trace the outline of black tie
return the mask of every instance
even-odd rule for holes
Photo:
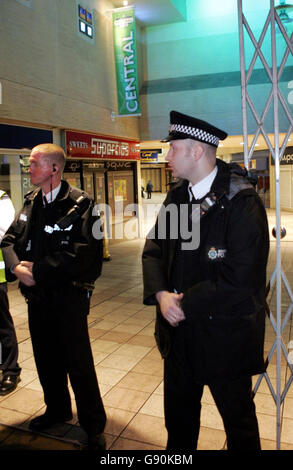
[[[188,188],[189,193],[191,197],[190,202],[193,203],[196,201],[196,200],[194,196],[193,192],[190,186]]]

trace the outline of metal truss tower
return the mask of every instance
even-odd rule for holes
[[[293,308],[293,294],[285,274],[282,268],[281,255],[281,221],[280,198],[280,161],[283,155],[289,138],[293,128],[293,120],[292,115],[279,87],[279,83],[289,55],[293,53],[293,34],[289,37],[283,25],[275,8],[274,0],[268,0],[268,15],[258,41],[256,39],[244,15],[242,0],[238,0],[238,8],[239,38],[240,53],[242,104],[244,150],[244,162],[247,169],[249,169],[249,164],[259,136],[263,136],[274,161],[275,175],[276,253],[276,263],[269,284],[268,288],[276,287],[276,309],[274,313],[267,307],[269,316],[275,335],[273,345],[266,360],[267,366],[271,361],[272,357],[276,353],[276,381],[274,386],[268,372],[259,376],[253,392],[256,393],[262,380],[265,379],[275,403],[276,407],[276,445],[278,450],[280,449],[281,435],[281,407],[293,379],[293,367],[286,347],[282,337],[286,325],[290,319]],[[261,62],[271,83],[271,89],[261,116],[257,111],[255,106],[248,92],[248,85],[258,57]],[[280,64],[277,63],[276,30],[278,27],[286,43],[286,49]],[[274,132],[274,146],[270,141],[264,127],[270,106],[273,108]],[[250,65],[246,67],[244,40],[245,30],[254,46],[254,53]],[[288,120],[288,129],[283,142],[280,142],[279,129],[279,116],[282,108]],[[248,145],[248,110],[249,108],[256,122],[256,131],[249,149]],[[271,66],[269,66],[261,49],[266,34],[271,36]],[[281,366],[282,354],[285,358],[290,375],[282,391],[281,386]],[[282,319],[282,284],[285,288],[291,303]]]

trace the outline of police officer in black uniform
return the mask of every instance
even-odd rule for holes
[[[1,246],[6,266],[7,280],[20,280],[20,288],[28,303],[29,325],[35,360],[47,407],[44,414],[33,419],[30,423],[30,430],[42,431],[59,422],[69,421],[72,417],[71,401],[67,381],[68,374],[75,396],[79,421],[88,436],[89,450],[98,451],[105,448],[105,441],[103,433],[106,421],[106,416],[97,381],[88,333],[87,316],[89,312],[91,291],[97,278],[101,274],[103,251],[102,240],[97,216],[93,215],[93,202],[86,193],[70,186],[61,177],[65,162],[65,155],[62,148],[53,144],[42,144],[33,148],[30,157],[30,166],[29,171],[32,184],[39,188],[26,195],[23,207],[3,239]],[[92,235],[96,228],[96,238]]]
[[[170,142],[170,149],[166,158],[175,177],[179,178],[179,182],[170,188],[154,229],[146,240],[143,255],[144,291],[144,304],[157,306],[156,329],[155,333],[158,345],[164,359],[164,392],[165,422],[168,433],[167,450],[191,451],[196,449],[200,425],[201,399],[204,385],[208,385],[223,421],[227,437],[228,450],[260,450],[260,440],[251,387],[251,376],[264,371],[263,345],[264,341],[266,269],[269,246],[268,225],[264,207],[248,177],[247,172],[236,165],[226,163],[216,158],[216,151],[219,141],[226,138],[227,133],[203,121],[172,110],[170,114],[170,130],[166,140]],[[184,205],[188,216],[184,216]],[[163,231],[160,224],[166,224]]]

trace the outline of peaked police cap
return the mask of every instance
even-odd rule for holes
[[[161,142],[167,142],[172,140],[185,139],[189,138],[198,141],[217,147],[220,140],[224,140],[228,134],[221,130],[204,121],[181,113],[176,111],[170,111],[170,116],[169,135]]]

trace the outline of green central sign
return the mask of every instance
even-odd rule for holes
[[[141,114],[139,99],[139,95],[137,73],[136,44],[135,21],[134,9],[133,6],[114,10],[113,17],[114,48],[116,72],[117,91],[118,103],[118,114],[121,116],[136,116]]]

